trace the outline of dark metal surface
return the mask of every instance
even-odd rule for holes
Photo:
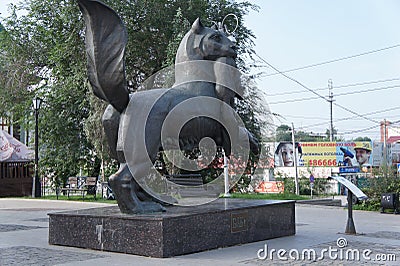
[[[183,102],[192,98],[201,96],[217,99],[228,106],[233,106],[234,97],[242,97],[243,91],[240,85],[240,77],[235,63],[236,53],[234,43],[223,33],[203,26],[198,18],[194,23],[191,29],[182,40],[177,53],[175,71],[175,86],[171,89],[138,91],[129,96],[125,76],[124,56],[127,39],[127,31],[121,19],[113,10],[99,1],[91,0],[78,0],[86,25],[86,46],[88,61],[88,77],[96,96],[110,103],[103,117],[104,128],[114,158],[118,159],[120,166],[118,172],[111,176],[109,181],[121,211],[128,214],[165,211],[162,203],[174,203],[173,199],[162,196],[157,197],[150,193],[151,189],[145,188],[139,180],[149,175],[150,170],[153,166],[159,151],[165,148],[161,143],[161,131],[164,121],[173,108]],[[227,155],[231,153],[233,139],[241,137],[254,152],[258,152],[258,142],[244,126],[228,134],[221,123],[207,117],[198,117],[185,124],[179,135],[180,149],[189,151],[199,146],[200,140],[206,137],[213,139],[216,144],[223,147]],[[182,114],[210,109],[223,120],[236,121],[234,111],[223,109],[213,109],[205,103],[198,103],[181,110]],[[202,67],[198,64],[181,66],[180,64],[197,60],[219,63]],[[133,154],[129,159],[123,150],[128,145]],[[146,117],[144,110],[150,105],[151,109]],[[145,145],[140,144],[145,140]],[[144,127],[146,133],[142,133]]]

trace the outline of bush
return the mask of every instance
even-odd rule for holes
[[[314,182],[313,194],[316,195],[321,195],[325,193],[327,184],[328,183],[327,179],[323,178],[316,178]],[[284,183],[284,189],[285,193],[294,194],[295,194],[295,179],[291,177],[279,177],[275,179],[278,181],[283,181]],[[299,191],[301,195],[310,195],[311,193],[310,182],[309,178],[305,177],[300,177],[302,178],[298,178],[299,186]]]
[[[368,196],[368,200],[363,202],[356,207],[356,209],[367,210],[377,211],[380,209],[381,197],[382,193],[393,193],[400,192],[400,177],[394,175],[390,175],[386,177],[381,176],[369,179],[369,187],[362,191]]]

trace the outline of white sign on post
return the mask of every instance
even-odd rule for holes
[[[331,178],[335,179],[346,187],[360,200],[365,200],[369,198],[358,188],[358,187],[348,180],[342,176],[332,176]]]

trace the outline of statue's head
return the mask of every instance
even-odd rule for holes
[[[176,63],[181,63],[186,61],[197,60],[210,60],[214,61],[221,57],[225,57],[236,58],[237,54],[235,48],[235,44],[228,38],[224,32],[218,30],[203,26],[199,18],[193,23],[193,24],[190,30],[184,37],[181,42],[177,52],[176,59]]]

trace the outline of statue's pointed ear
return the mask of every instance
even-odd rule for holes
[[[191,29],[194,33],[199,34],[202,30],[204,27],[201,22],[200,19],[201,18],[197,18],[192,25]]]

